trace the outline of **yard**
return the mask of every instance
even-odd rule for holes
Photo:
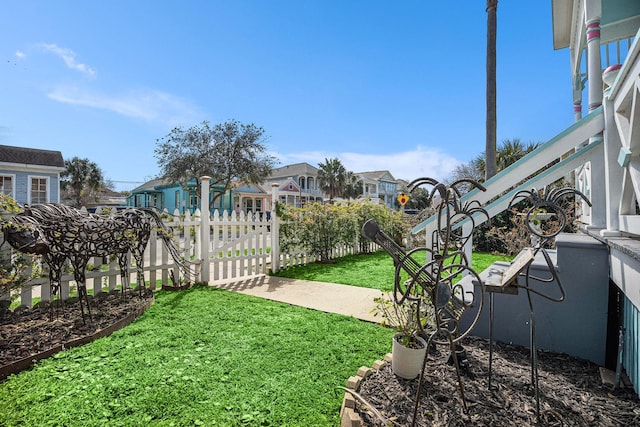
[[[391,330],[340,315],[329,314],[208,287],[195,287],[181,292],[156,291],[155,302],[137,321],[112,335],[89,344],[61,352],[0,383],[0,424],[8,426],[64,425],[69,426],[136,425],[173,426],[338,426],[339,415],[346,379],[354,375],[360,366],[369,366],[390,351]],[[426,389],[420,412],[421,425],[537,425],[529,378],[528,353],[523,349],[502,344],[497,346],[493,369],[495,384],[491,390],[487,387],[487,341],[473,338],[464,342],[471,368],[462,378],[470,411],[464,413],[453,368],[445,363],[446,349],[436,348],[429,359]],[[540,357],[541,419],[545,425],[634,425],[640,421],[637,397],[630,390],[615,391],[601,384],[596,365],[564,355],[542,352]],[[342,257],[333,265],[316,264],[284,270],[279,275],[322,281],[362,284],[363,271],[368,279],[366,285],[391,290],[392,261],[386,254]],[[416,381],[400,380],[385,368],[367,378],[359,392],[399,425],[405,425],[415,397]],[[48,331],[79,329],[79,323],[64,324],[58,320],[47,324]],[[489,256],[474,256],[475,268],[482,269],[496,258]],[[375,421],[362,405],[361,416],[372,425]],[[3,341],[7,339],[5,326],[0,326]]]
[[[339,413],[345,380],[363,364],[370,364],[386,352],[392,332],[379,326],[343,316],[324,313],[207,287],[196,287],[180,292],[159,291],[155,303],[134,323],[110,336],[86,345],[65,351],[39,363],[32,369],[11,377],[0,385],[0,421],[5,426],[30,425],[100,426],[104,425],[143,426],[243,425],[262,426],[334,426],[339,424]]]

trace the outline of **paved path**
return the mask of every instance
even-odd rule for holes
[[[371,311],[376,307],[373,299],[382,295],[380,290],[338,284],[283,278],[264,275],[224,282],[209,282],[212,286],[233,291],[318,310],[350,316],[363,320],[374,322],[380,322],[380,316],[374,317]]]

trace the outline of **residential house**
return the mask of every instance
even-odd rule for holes
[[[65,169],[65,164],[60,151],[38,149],[0,145],[0,192],[11,196],[20,204],[56,203],[60,202],[60,175]]]
[[[372,171],[370,172],[364,172],[354,173],[362,180],[363,186],[363,197],[370,197],[374,199],[378,198],[388,207],[393,209],[396,205],[396,200],[398,193],[398,186],[397,181],[389,171]]]
[[[162,179],[154,179],[132,190],[130,196],[127,197],[127,205],[137,207],[152,207],[160,211],[166,210],[172,214],[176,209],[182,215],[188,210],[192,215],[200,205],[196,189],[196,181],[192,179],[186,189],[179,184],[171,183]],[[271,207],[270,202],[271,194],[266,192],[260,185],[234,182],[231,189],[220,196],[220,193],[225,190],[219,185],[211,185],[211,198],[217,196],[215,200],[210,200],[210,214],[217,210],[221,213],[225,211],[229,213],[242,211],[246,213],[270,211]]]
[[[232,185],[232,195],[234,210],[238,213],[241,211],[245,213],[256,213],[269,212],[271,209],[271,194],[263,189],[261,185],[249,183],[234,182]]]
[[[133,189],[127,199],[127,205],[133,207],[151,207],[161,211],[166,208],[168,210],[172,212],[176,209],[181,208],[179,203],[169,207],[165,203],[165,199],[163,189],[166,185],[164,180],[160,179],[154,179],[143,184]]]
[[[261,187],[270,192],[273,183],[278,184],[277,195],[282,204],[300,207],[310,202],[322,202],[326,196],[319,186],[317,178],[319,169],[307,163],[297,163],[273,169],[271,174],[264,182]]]
[[[585,160],[575,168],[576,187],[589,196],[593,206],[582,205],[585,233],[604,247],[606,272],[609,280],[603,280],[597,289],[609,304],[599,308],[606,318],[604,351],[609,369],[615,369],[619,359],[634,385],[635,391],[640,391],[640,217],[637,202],[640,198],[640,175],[638,171],[640,146],[640,99],[637,95],[640,76],[640,1],[608,0],[552,0],[553,49],[566,49],[571,75],[571,86],[567,85],[567,94],[572,94],[575,129],[593,127],[588,139],[580,141],[576,149],[591,149]],[[581,253],[576,249],[572,256],[582,261]],[[617,342],[621,330],[624,334],[622,342]],[[598,312],[593,309],[592,314],[597,317]],[[620,343],[624,351],[618,352]]]
[[[538,347],[583,358],[614,371],[626,372],[636,392],[640,391],[640,209],[637,204],[640,199],[640,108],[640,1],[610,0],[552,0],[553,44],[554,49],[565,49],[570,73],[566,93],[573,97],[567,103],[573,114],[574,122],[513,165],[484,182],[484,191],[472,190],[460,198],[460,203],[477,202],[492,217],[508,209],[514,194],[534,188],[542,189],[570,174],[575,176],[575,188],[590,199],[591,205],[582,203],[580,234],[560,234],[556,239],[556,247],[542,263],[548,276],[552,267],[564,284],[566,293],[554,301],[536,297],[533,306],[525,291],[518,294],[492,294],[490,301],[499,327],[494,330],[493,339],[528,346],[531,331],[537,331]],[[413,228],[414,233],[424,233],[429,247],[439,223],[437,216],[432,216]],[[481,215],[472,219],[462,219],[454,226],[468,230],[484,221]],[[473,329],[476,336],[481,329],[487,335],[489,320],[485,318]],[[528,312],[531,306],[535,315],[535,330]],[[469,244],[464,247],[471,258],[472,254]],[[538,268],[538,258],[531,268]]]

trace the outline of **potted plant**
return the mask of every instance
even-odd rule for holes
[[[402,304],[397,303],[393,300],[383,293],[380,297],[374,299],[376,306],[373,311],[375,315],[381,315],[382,319],[381,324],[395,329],[396,333],[393,338],[392,343],[392,371],[397,375],[406,379],[415,379],[420,373],[427,350],[427,343],[422,337],[418,335],[419,328],[415,304],[407,300]]]

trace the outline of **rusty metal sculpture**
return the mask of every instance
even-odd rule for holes
[[[90,258],[117,255],[120,270],[123,294],[130,287],[128,268],[128,252],[135,259],[138,289],[142,290],[145,286],[143,253],[148,243],[152,229],[156,227],[173,259],[186,276],[191,275],[188,263],[180,255],[179,250],[173,241],[169,230],[155,211],[145,208],[131,208],[109,215],[88,214],[67,206],[55,204],[44,204],[30,207],[26,206],[24,212],[17,214],[11,222],[3,224],[5,240],[18,251],[42,256],[50,271],[49,276],[52,294],[55,295],[60,285],[62,267],[65,259],[69,259],[74,271],[74,279],[77,283],[81,313],[84,321],[85,317],[84,300],[90,319],[91,315],[86,287],[85,270]]]
[[[432,248],[419,248],[406,252],[381,230],[373,219],[363,225],[362,234],[385,249],[394,260],[396,267],[394,285],[394,300],[396,304],[412,303],[416,305],[417,325],[421,333],[427,340],[427,348],[431,343],[448,345],[455,365],[461,397],[466,411],[466,402],[460,373],[461,369],[456,350],[461,339],[468,335],[478,321],[483,303],[483,288],[479,275],[471,268],[470,263],[464,251],[464,247],[472,236],[476,215],[482,215],[489,219],[488,214],[477,201],[463,202],[460,186],[470,186],[485,192],[483,185],[471,180],[457,181],[448,186],[430,178],[420,178],[409,184],[410,191],[424,184],[434,186],[428,197],[432,205],[437,205],[437,227],[434,232]],[[477,314],[467,328],[462,328],[460,321],[466,309],[472,306],[478,307]],[[426,331],[422,328],[425,322],[420,317],[425,311],[435,316],[435,331]],[[414,421],[420,400],[424,370],[429,354],[428,350],[422,366],[414,410]],[[419,251],[424,251],[427,255],[423,265],[413,257]],[[410,278],[405,282],[401,279],[401,271],[408,273]],[[471,222],[470,233],[468,227],[462,227],[465,222]],[[471,276],[471,280],[460,281],[465,276]],[[432,310],[422,310],[428,306]]]

